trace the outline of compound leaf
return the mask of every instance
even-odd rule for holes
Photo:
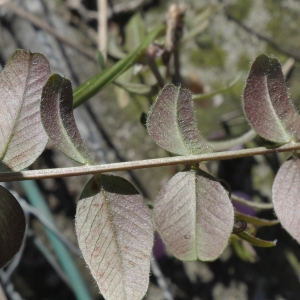
[[[17,171],[21,170],[32,164],[45,148],[48,138],[41,123],[40,112],[40,104],[42,88],[50,74],[50,68],[47,59],[42,55],[38,53],[32,53],[22,50],[16,50],[0,75],[0,108],[1,112],[0,125],[0,159],[2,163],[0,167],[0,171],[12,170]]]
[[[153,213],[155,226],[160,235],[171,253],[180,260],[196,260],[211,261],[217,259],[221,254],[227,245],[234,225],[234,212],[232,204],[227,193],[221,184],[208,174],[200,170],[188,170],[177,173],[162,190],[156,200]]]
[[[26,226],[24,214],[22,209],[20,205],[13,195],[8,191],[4,187],[0,186],[0,269],[6,265],[14,256],[19,250],[22,244],[24,236]]]
[[[272,58],[263,54],[258,56],[252,65],[248,79],[245,87],[243,100],[244,102],[244,110],[247,118],[252,126],[256,131],[260,135],[264,138],[271,141],[281,143],[286,143],[294,139],[299,140],[300,138],[300,118],[298,113],[288,95],[286,86],[280,63],[276,58]]]
[[[173,85],[166,85],[158,96],[149,113],[147,121],[147,128],[149,133],[158,145],[166,150],[177,154],[184,155],[206,153],[212,152],[212,148],[199,133],[193,107],[192,95],[188,90],[177,87]]]
[[[63,152],[71,158],[82,164],[92,164],[92,159],[86,146],[79,133],[73,114],[73,103],[72,86],[70,81],[62,77],[58,74],[54,74],[50,76],[42,91],[41,114],[42,121],[46,132],[55,145]]]
[[[299,212],[300,208],[300,160],[295,157],[294,158],[285,162],[280,168],[275,178],[273,185],[272,192],[272,196],[274,207],[275,212],[282,225],[289,233],[292,237],[296,239],[299,244],[300,242],[300,233],[299,229],[300,223],[300,216]]]
[[[92,178],[85,187],[78,204],[76,218],[76,230],[79,246],[88,265],[105,299],[122,300],[140,300],[147,291],[149,278],[151,249],[153,245],[153,230],[149,211],[138,191],[127,181],[120,177],[109,175],[97,175]]]

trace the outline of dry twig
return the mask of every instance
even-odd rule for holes
[[[104,61],[104,63],[107,59],[107,17],[106,19],[107,11],[107,0],[99,0],[97,1],[98,7],[98,47],[99,51],[101,51]]]

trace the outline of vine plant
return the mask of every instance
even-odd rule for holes
[[[148,286],[151,254],[153,243],[154,228],[158,231],[170,252],[179,259],[185,261],[195,260],[210,261],[217,259],[231,240],[237,237],[260,247],[272,247],[276,242],[257,239],[244,225],[248,223],[258,226],[272,225],[278,223],[244,215],[234,211],[231,196],[218,179],[209,174],[199,166],[199,162],[255,155],[264,153],[290,151],[292,156],[282,165],[277,174],[272,188],[274,209],[283,227],[300,243],[300,215],[298,211],[300,207],[300,162],[296,150],[300,149],[300,117],[289,97],[279,61],[265,55],[259,55],[252,65],[244,90],[243,103],[245,115],[253,128],[261,137],[275,144],[269,148],[264,147],[242,150],[213,153],[213,146],[199,133],[193,107],[193,96],[189,91],[173,85],[166,85],[159,94],[147,117],[147,130],[157,144],[166,150],[179,156],[175,157],[100,166],[94,165],[90,154],[77,129],[72,108],[84,102],[83,91],[87,86],[96,85],[97,78],[93,78],[77,90],[77,96],[81,95],[80,101],[74,104],[71,82],[57,74],[52,74],[47,59],[41,54],[17,50],[6,65],[0,76],[0,104],[1,108],[0,129],[1,140],[0,147],[0,181],[26,180],[86,174],[94,174],[84,188],[78,203],[75,224],[79,247],[105,299],[141,299],[146,293]],[[23,212],[18,202],[8,190],[0,186],[0,268],[4,267],[18,251],[21,245],[25,229],[25,220]],[[142,196],[132,184],[121,177],[103,172],[186,163],[185,169],[172,177],[159,193],[151,210],[144,201]],[[48,138],[65,154],[84,166],[61,169],[22,171],[36,160],[45,148]],[[112,79],[108,76],[103,86],[107,85]],[[133,63],[132,57],[125,63]],[[157,35],[158,29],[150,39]],[[236,226],[239,221],[243,226]]]

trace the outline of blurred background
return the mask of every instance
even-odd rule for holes
[[[181,1],[139,0],[118,1],[76,0],[0,0],[0,69],[2,69],[14,51],[20,48],[44,54],[50,62],[52,73],[56,72],[71,80],[74,88],[135,50],[149,31],[164,23],[172,29],[172,19],[176,25],[173,31],[175,42],[168,35],[160,37],[148,52],[148,56],[124,73],[112,84],[74,111],[79,129],[96,162],[100,164],[163,157],[171,155],[156,145],[143,126],[144,118],[162,85],[171,82],[186,87],[199,96],[194,102],[200,131],[210,140],[215,140],[238,137],[249,130],[241,105],[241,97],[251,62],[261,53],[277,57],[282,63],[291,97],[297,105],[300,98],[300,28],[299,24],[300,2],[295,0],[275,0]],[[5,184],[9,189],[14,191],[24,210],[27,218],[26,238],[20,253],[9,266],[0,271],[0,299],[18,300],[103,299],[98,290],[78,250],[74,228],[76,204],[89,176]],[[286,299],[298,299],[300,292],[300,246],[280,227],[280,225],[259,229],[258,236],[268,240],[278,240],[276,248],[255,248],[243,241],[233,241],[217,261],[209,263],[199,262],[181,262],[170,256],[158,236],[155,245],[149,289],[145,299],[189,299],[193,300],[208,299],[220,300],[229,299],[281,300]],[[270,203],[273,179],[280,165],[287,156],[277,154],[210,163],[206,165],[211,174],[226,180],[235,194],[251,201]],[[154,200],[161,187],[178,171],[184,168],[175,166],[118,173],[133,183],[149,203]],[[31,169],[77,166],[49,143],[42,156],[32,165]],[[275,219],[273,210],[258,211],[238,205],[237,210],[269,219]],[[261,139],[256,138],[236,148],[261,146],[267,143]],[[173,3],[177,8],[175,16],[169,8]]]

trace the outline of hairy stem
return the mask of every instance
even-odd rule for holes
[[[107,172],[130,170],[137,169],[158,167],[183,164],[190,164],[216,160],[222,160],[238,158],[272,153],[281,152],[286,152],[300,150],[300,143],[290,143],[276,148],[271,148],[259,147],[255,148],[232,151],[195,155],[181,156],[144,160],[109,164],[103,165],[87,165],[78,167],[62,168],[47,169],[16,172],[4,172],[0,173],[0,180],[1,182],[43,179],[52,178],[78,176],[96,174]]]

